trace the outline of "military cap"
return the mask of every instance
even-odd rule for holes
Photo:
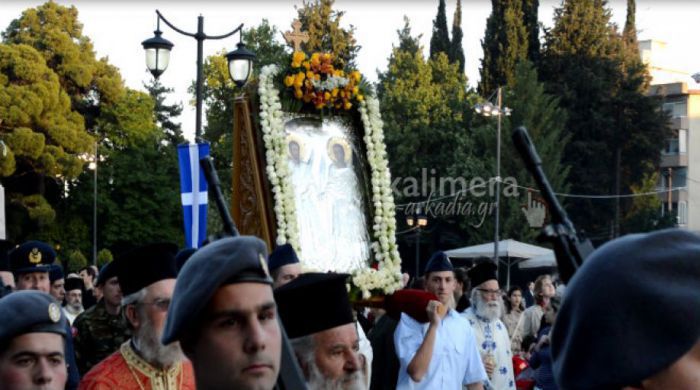
[[[197,250],[189,259],[181,270],[176,284],[169,309],[161,343],[166,344],[179,340],[196,326],[197,320],[203,309],[219,287],[228,284],[250,282],[255,283],[272,284],[265,259],[267,255],[265,243],[256,237],[248,236],[238,236],[219,239]]]
[[[454,267],[446,254],[442,251],[438,251],[432,255],[427,264],[424,273],[427,274],[432,272],[447,271],[454,271]]]
[[[299,263],[298,257],[293,247],[289,244],[284,244],[277,247],[269,256],[268,261],[268,265],[270,272],[272,272],[281,267],[290,264]]]
[[[467,273],[469,277],[472,287],[476,287],[485,282],[489,280],[497,280],[497,267],[495,263],[489,260],[490,261],[485,261],[478,264],[469,270]]]
[[[182,249],[176,254],[175,259],[176,267],[178,271],[179,272],[183,267],[186,261],[196,252],[196,248],[185,248],[183,249]]]
[[[104,284],[109,279],[113,277],[117,276],[117,267],[114,261],[104,264],[100,270],[97,280],[95,284],[96,286],[100,286]]]
[[[274,293],[278,308],[278,312],[288,337],[292,339],[309,335],[349,323],[353,323],[354,319],[349,299],[346,284],[349,274],[317,273],[304,273],[292,281],[276,289]]]
[[[175,256],[177,252],[177,245],[170,243],[151,243],[131,250],[123,254],[116,260],[117,274],[120,287],[124,296],[132,294],[156,282],[166,279],[175,279],[177,276],[177,270],[175,264]]]
[[[9,257],[9,253],[15,246],[13,242],[8,240],[0,240],[0,271],[10,271]]]
[[[23,334],[41,332],[55,333],[66,337],[66,319],[60,307],[49,294],[34,290],[22,290],[10,294],[0,299],[0,314],[3,324],[0,328],[0,345],[4,344],[13,338]]]
[[[700,236],[685,230],[668,229],[652,233],[629,235],[606,243],[589,256],[570,281],[552,335],[553,368],[558,385],[565,389],[615,389],[635,385],[668,367],[691,349],[700,338],[700,253]]]
[[[73,290],[79,290],[83,291],[85,288],[82,278],[78,278],[73,277],[65,279],[65,283],[64,288],[66,292]]]
[[[61,265],[57,264],[51,264],[48,271],[49,273],[49,277],[50,283],[52,283],[60,279],[63,279],[64,277],[63,269]]]
[[[48,272],[49,268],[48,266],[53,263],[56,257],[56,253],[52,247],[48,244],[40,241],[27,241],[16,248],[9,253],[10,266],[11,270],[14,274],[18,274],[38,272]]]

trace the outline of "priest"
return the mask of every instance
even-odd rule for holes
[[[471,292],[471,306],[462,315],[469,321],[475,336],[477,344],[488,378],[484,383],[484,389],[504,390],[515,389],[510,338],[506,326],[501,322],[500,318],[503,311],[503,305],[497,277],[497,269],[496,264],[490,261],[485,261],[477,265],[468,271],[468,275],[473,288]]]
[[[339,388],[352,389],[368,389],[367,361],[359,350],[359,337],[356,323],[354,319],[346,288],[347,274],[305,273],[289,283],[275,290],[275,299],[278,305],[279,314],[305,377],[309,390],[318,390]]]
[[[174,342],[164,345],[160,342],[177,275],[175,260],[177,246],[173,244],[157,243],[139,247],[119,257],[116,261],[117,277],[123,294],[121,310],[133,335],[118,350],[90,370],[81,381],[80,389],[115,389],[132,390],[171,389],[176,390],[195,389],[194,376],[191,363],[186,360],[178,342]]]

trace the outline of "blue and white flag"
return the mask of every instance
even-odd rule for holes
[[[178,154],[181,184],[181,197],[184,215],[184,222],[186,246],[192,248],[199,248],[206,237],[208,192],[207,191],[208,185],[199,161],[202,158],[209,155],[210,146],[207,142],[197,144],[184,144],[178,145]]]

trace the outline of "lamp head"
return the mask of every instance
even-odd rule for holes
[[[228,61],[229,74],[234,83],[240,88],[245,85],[252,71],[253,65],[256,55],[245,47],[244,42],[239,42],[237,45],[237,49],[228,53],[226,57]]]
[[[162,33],[159,29],[154,31],[154,37],[143,41],[142,44],[146,54],[146,64],[148,69],[156,79],[166,70],[169,63],[170,52],[174,45],[169,41],[161,37]]]

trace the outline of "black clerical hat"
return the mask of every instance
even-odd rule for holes
[[[609,389],[635,385],[668,367],[691,349],[700,339],[700,267],[700,235],[680,229],[669,229],[646,234],[628,235],[606,243],[589,256],[570,281],[552,333],[553,367],[558,386],[565,389]]]
[[[268,261],[268,266],[270,273],[277,269],[285,265],[299,263],[299,260],[295,251],[290,244],[279,245],[269,256]]]
[[[85,289],[84,284],[82,278],[70,277],[65,280],[65,283],[64,288],[66,292],[78,289],[82,291]]]
[[[438,251],[432,255],[426,266],[424,274],[427,274],[431,272],[448,271],[454,271],[454,267],[446,254],[442,251]]]
[[[170,243],[152,243],[134,249],[121,255],[116,261],[116,275],[123,294],[125,296],[132,294],[156,282],[166,279],[175,279],[177,276],[177,271],[175,263],[175,256],[178,249],[177,245]]]
[[[469,277],[472,287],[476,287],[485,282],[489,280],[497,280],[497,267],[495,263],[491,261],[484,261],[471,268],[467,273]]]
[[[276,289],[274,293],[280,317],[289,338],[292,339],[309,335],[350,323],[354,322],[353,315],[346,286],[348,274],[318,273],[305,273],[288,283]]]

